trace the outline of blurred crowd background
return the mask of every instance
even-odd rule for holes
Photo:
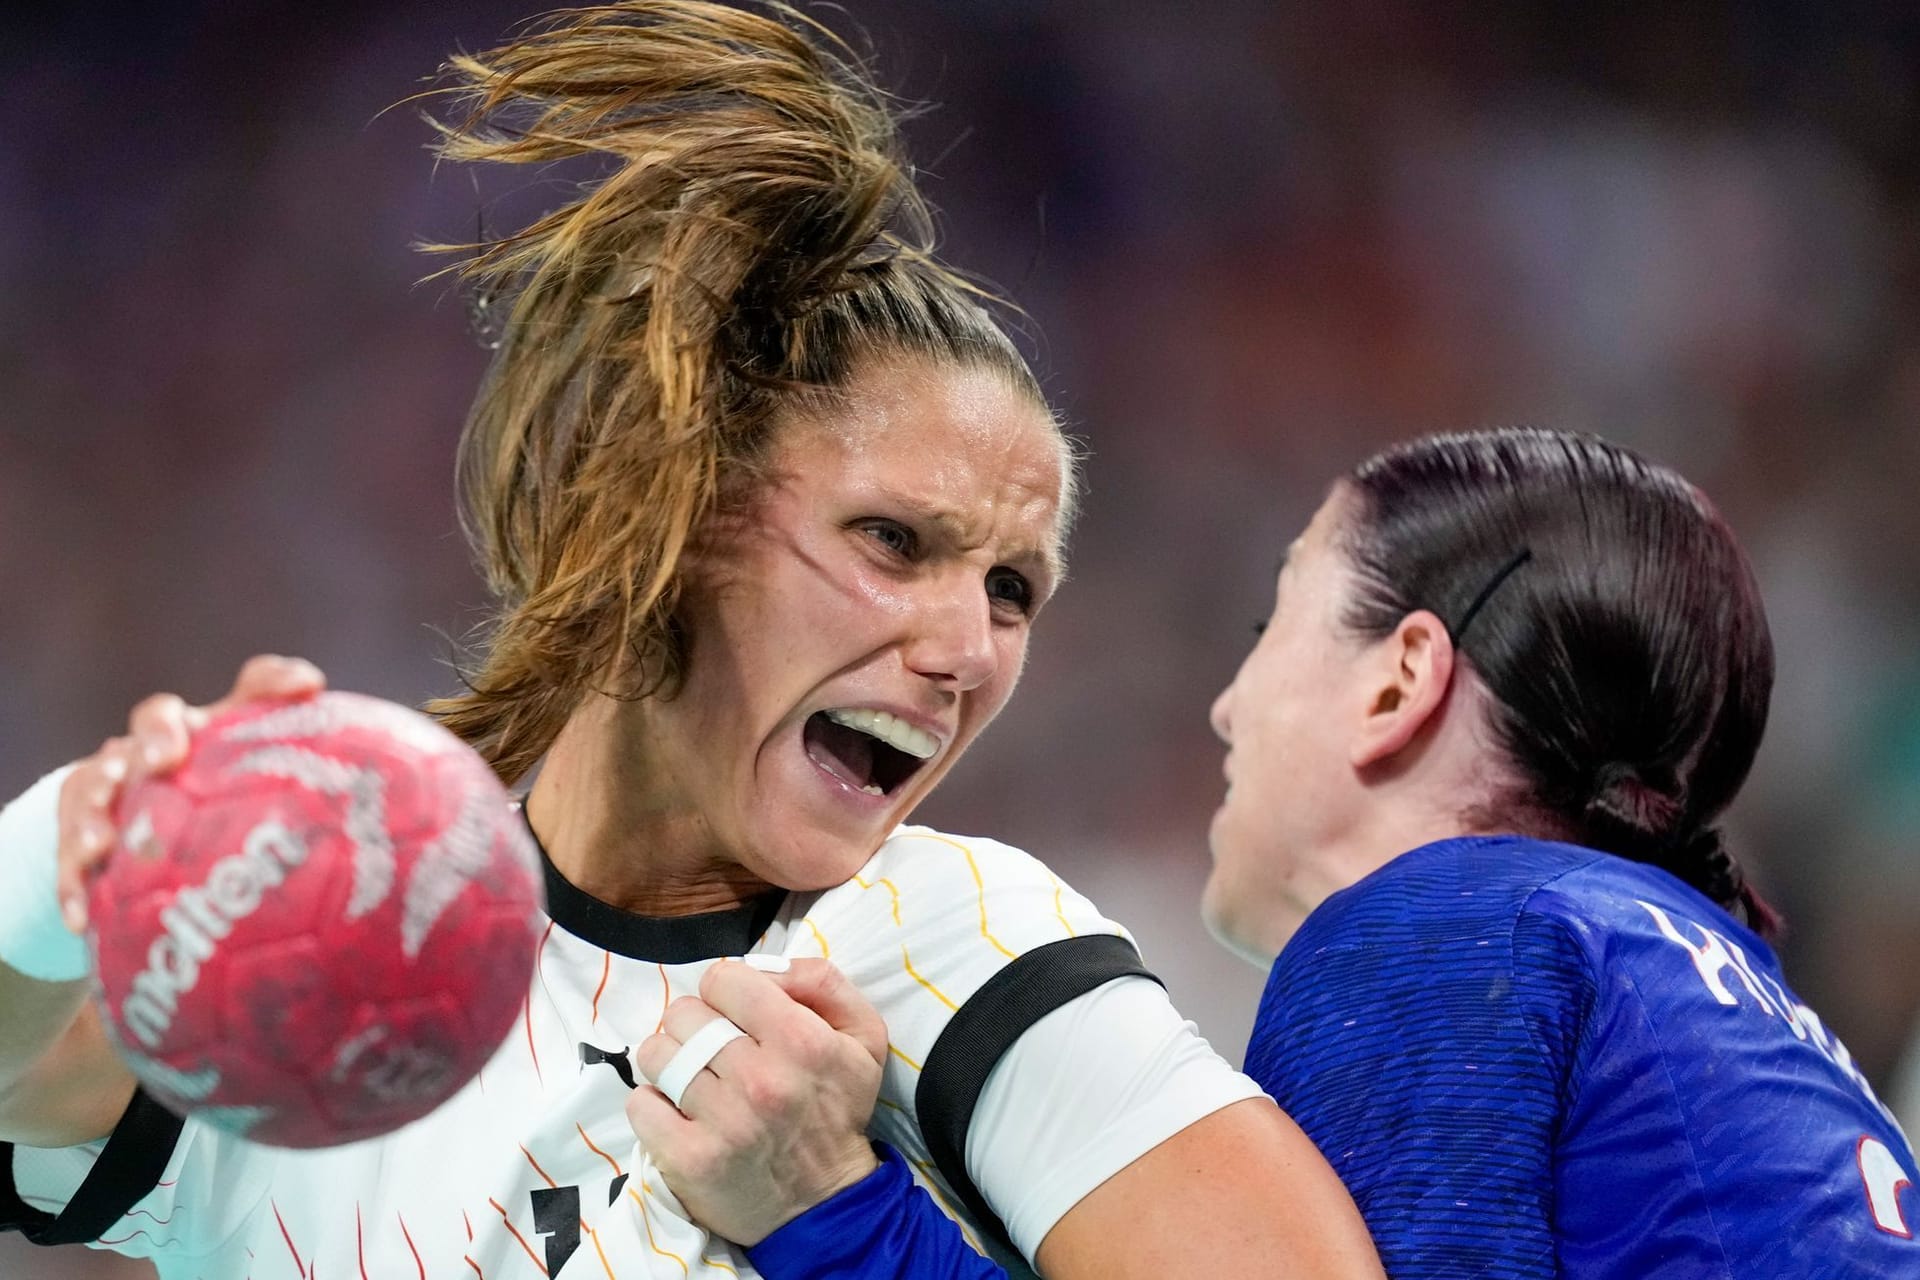
[[[1920,1005],[1920,37],[1916,6],[1827,1],[1615,4],[1062,0],[848,0],[820,15],[869,39],[885,84],[932,109],[908,126],[954,260],[1019,299],[1042,377],[1088,451],[1089,496],[1068,586],[1044,617],[1022,693],[925,812],[933,822],[1026,845],[1134,929],[1183,1008],[1237,1062],[1262,978],[1208,941],[1194,912],[1222,778],[1205,711],[1249,644],[1280,553],[1337,472],[1387,442],[1428,429],[1535,421],[1594,430],[1677,465],[1719,501],[1757,561],[1781,666],[1768,742],[1730,825],[1737,850],[1788,916],[1787,971],[1885,1092],[1902,1092],[1900,1061]],[[0,790],[12,795],[46,767],[89,750],[155,688],[210,698],[253,651],[304,653],[344,686],[415,702],[454,683],[447,661],[485,603],[457,530],[449,466],[461,416],[484,365],[462,297],[410,245],[464,237],[552,191],[513,195],[430,163],[417,107],[397,106],[454,48],[484,48],[533,10],[521,0],[340,0],[324,5],[190,1],[164,6],[45,6],[10,17],[0,69],[0,585]],[[132,1263],[0,1243],[0,1277],[139,1276]]]

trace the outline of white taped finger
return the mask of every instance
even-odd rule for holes
[[[704,1025],[684,1042],[661,1071],[654,1084],[678,1108],[684,1093],[693,1080],[727,1044],[746,1035],[737,1025],[724,1017],[717,1017]]]

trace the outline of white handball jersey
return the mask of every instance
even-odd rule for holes
[[[829,958],[880,1008],[892,1037],[872,1134],[898,1148],[975,1245],[1021,1276],[1045,1232],[1087,1192],[1182,1127],[1259,1090],[1212,1053],[1143,971],[1123,931],[1026,853],[995,842],[903,826],[848,884],[817,894],[774,893],[732,912],[663,919],[631,915],[590,898],[546,867],[550,917],[522,1017],[477,1079],[429,1117],[381,1138],[313,1152],[266,1148],[189,1119],[183,1124],[139,1094],[110,1139],[64,1150],[14,1149],[11,1183],[0,1177],[0,1222],[45,1243],[77,1240],[154,1260],[164,1280],[577,1280],[754,1276],[743,1251],[691,1222],[635,1139],[623,1106],[637,1079],[632,1053],[715,959],[752,952]]]

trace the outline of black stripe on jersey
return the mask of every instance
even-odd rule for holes
[[[915,1111],[932,1160],[974,1219],[1008,1251],[1017,1253],[1000,1222],[968,1175],[964,1158],[972,1114],[991,1070],[1024,1032],[1045,1015],[1116,978],[1137,975],[1165,985],[1145,967],[1132,943],[1119,935],[1099,934],[1067,938],[1022,954],[992,976],[949,1020],[926,1059],[915,1094]]]
[[[681,964],[746,954],[771,925],[787,895],[785,890],[772,890],[739,907],[717,912],[671,917],[652,917],[632,913],[598,900],[563,878],[534,834],[542,859],[549,917],[561,927],[585,941],[626,957],[652,963]]]
[[[29,1206],[20,1197],[12,1177],[13,1144],[0,1142],[0,1205],[0,1230],[20,1230],[28,1240],[40,1246],[88,1242],[96,1240],[156,1186],[166,1168],[182,1129],[183,1121],[137,1089],[100,1154],[66,1208],[56,1216]]]

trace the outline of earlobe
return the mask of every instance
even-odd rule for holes
[[[1441,708],[1451,683],[1455,651],[1444,624],[1431,611],[1417,610],[1404,617],[1392,633],[1377,643],[1378,658],[1364,716],[1352,744],[1351,763],[1358,770],[1388,761],[1415,741]]]

